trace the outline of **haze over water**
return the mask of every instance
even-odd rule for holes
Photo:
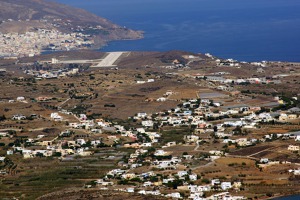
[[[108,19],[117,24],[125,26],[132,29],[145,31],[145,38],[141,40],[131,41],[120,41],[112,42],[101,50],[106,51],[156,51],[181,50],[204,53],[208,52],[219,57],[226,58],[233,58],[242,61],[259,61],[263,60],[282,61],[300,61],[300,0],[253,0],[249,1],[237,0],[56,0],[56,1],[85,9],[100,16]]]

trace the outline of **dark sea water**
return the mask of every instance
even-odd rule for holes
[[[118,41],[112,42],[106,47],[101,50],[106,51],[153,51],[184,50],[197,53],[199,52],[204,53],[208,52],[219,57],[237,59],[241,61],[254,61],[269,60],[292,61],[300,61],[300,0],[253,0],[249,1],[241,0],[52,0],[62,3],[85,9],[100,16],[107,18],[113,22],[133,29],[145,31],[145,38],[141,40],[129,41]]]
[[[300,195],[294,195],[292,196],[282,197],[274,199],[275,200],[300,200]]]

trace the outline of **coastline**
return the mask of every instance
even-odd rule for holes
[[[296,200],[300,199],[300,193],[295,194],[297,193],[293,194],[285,195],[279,195],[272,197],[266,199],[268,200]]]

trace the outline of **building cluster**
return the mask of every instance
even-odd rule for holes
[[[137,85],[138,84],[151,83],[155,81],[154,79],[148,79],[147,81],[141,80],[136,81]]]
[[[230,144],[235,144],[239,147],[251,146],[261,142],[265,142],[269,140],[287,137],[286,139],[299,138],[293,134],[266,135],[261,139],[242,137],[238,136],[239,129],[229,133],[225,133],[225,127],[236,127],[250,129],[255,128],[260,123],[266,123],[276,119],[271,113],[265,112],[259,112],[261,107],[245,107],[226,110],[228,111],[213,112],[219,117],[223,117],[231,119],[215,125],[206,120],[212,115],[211,109],[216,107],[211,100],[205,99],[201,100],[197,99],[192,99],[173,109],[166,112],[156,113],[155,117],[146,113],[138,113],[133,119],[140,120],[143,127],[135,130],[126,130],[122,127],[118,126],[118,130],[122,136],[130,137],[136,140],[129,144],[124,144],[123,147],[136,149],[136,151],[130,155],[127,161],[120,163],[121,168],[110,171],[101,181],[96,181],[97,185],[103,186],[115,184],[117,180],[129,181],[136,180],[142,184],[138,187],[127,187],[126,192],[136,192],[140,194],[163,195],[167,197],[180,198],[184,197],[178,192],[169,193],[165,194],[159,190],[145,189],[148,187],[164,188],[165,186],[176,185],[177,190],[190,192],[189,198],[194,199],[242,199],[245,197],[232,196],[226,192],[228,190],[241,187],[241,182],[220,181],[219,179],[212,179],[210,185],[193,185],[190,181],[196,181],[199,177],[190,170],[178,170],[185,166],[184,160],[189,159],[193,159],[193,155],[184,155],[180,157],[173,156],[172,152],[163,150],[165,148],[175,146],[176,142],[169,142],[165,144],[151,153],[148,148],[157,145],[160,141],[161,135],[156,132],[151,132],[147,131],[158,123],[158,127],[167,126],[194,126],[195,130],[194,134],[185,136],[185,142],[190,143],[202,144],[201,135],[205,133],[209,133],[213,134],[215,138],[223,139],[223,143]],[[141,174],[132,173],[130,170],[144,166],[149,166],[153,169],[164,170],[169,170],[171,175],[160,177],[152,171],[146,171]],[[225,150],[212,150],[208,152],[211,160],[226,156]],[[210,197],[202,197],[205,191],[226,191],[224,193],[216,194]],[[265,164],[279,164],[279,161],[271,161],[266,158],[259,162]],[[290,146],[288,150],[296,150],[300,147]],[[240,117],[233,117],[238,114]]]
[[[129,148],[136,148],[135,152],[129,155],[127,160],[119,163],[120,169],[115,169],[109,172],[102,179],[96,180],[96,184],[102,186],[118,185],[117,179],[125,182],[137,180],[143,188],[138,190],[134,187],[127,187],[126,192],[135,192],[146,195],[163,195],[166,197],[183,198],[179,192],[164,193],[158,189],[154,190],[149,188],[156,186],[159,188],[170,187],[177,188],[181,191],[189,191],[191,199],[211,199],[215,197],[203,198],[204,191],[226,191],[234,187],[231,182],[219,182],[213,179],[211,185],[196,185],[191,183],[198,180],[199,176],[190,170],[179,170],[180,167],[186,168],[183,160],[188,159],[192,159],[192,155],[184,155],[180,157],[172,156],[172,152],[166,151],[163,149],[177,145],[175,141],[164,144],[159,148],[152,151],[149,149],[155,144],[159,144],[161,136],[159,132],[148,131],[148,129],[153,128],[154,124],[160,122],[159,126],[164,126],[167,121],[161,116],[154,118],[146,113],[138,113],[134,118],[141,121],[142,127],[138,128],[131,128],[128,130],[123,126],[114,124],[104,120],[89,120],[85,114],[81,114],[77,117],[80,123],[69,123],[70,128],[82,128],[87,129],[94,133],[100,133],[104,131],[114,132],[113,136],[108,134],[107,139],[113,140],[113,144]],[[73,156],[89,156],[93,154],[91,148],[100,148],[107,145],[103,143],[103,138],[92,140],[88,138],[83,138],[71,139],[70,136],[75,133],[67,130],[62,132],[54,138],[50,139],[44,135],[39,135],[35,138],[26,138],[25,145],[16,144],[6,152],[9,155],[20,152],[24,158],[43,157],[59,157],[63,160],[68,159]],[[183,107],[177,108],[187,114],[179,114],[177,118],[170,118],[169,125],[173,126],[174,120],[179,122],[174,126],[187,124],[186,117],[191,116],[189,112],[185,112],[188,104],[192,107],[191,102],[197,104],[197,100],[185,102]],[[146,171],[140,174],[132,173],[131,170],[147,165],[156,170],[172,170],[169,176],[158,177],[153,171]],[[58,113],[53,113],[49,116],[53,121],[62,120],[62,116]],[[124,144],[120,143],[120,137],[125,137],[130,138],[133,142]],[[243,197],[232,197],[229,193],[225,193],[226,198],[239,199],[243,199]],[[200,124],[203,121],[198,121],[194,123]]]
[[[58,69],[42,70],[37,70],[29,69],[24,71],[25,74],[31,75],[35,77],[37,79],[50,79],[64,77],[76,74],[79,72],[79,68],[62,68]]]
[[[93,149],[113,146],[117,148],[122,147],[136,150],[118,163],[119,168],[109,171],[106,175],[95,181],[95,185],[103,189],[110,189],[111,185],[127,192],[134,192],[145,195],[156,195],[175,198],[187,198],[196,200],[217,199],[236,200],[245,198],[241,196],[232,196],[230,192],[241,189],[242,183],[238,181],[213,179],[209,180],[210,184],[199,181],[202,177],[191,170],[187,161],[195,159],[202,159],[209,162],[227,155],[226,149],[208,149],[206,157],[198,158],[187,153],[180,156],[175,156],[170,148],[179,144],[178,140],[164,142],[162,133],[157,130],[166,127],[173,127],[173,129],[184,127],[191,127],[193,132],[183,135],[182,141],[188,144],[193,144],[198,148],[204,141],[204,134],[209,135],[212,139],[216,139],[225,145],[235,145],[238,149],[281,138],[300,140],[300,134],[277,134],[265,135],[261,138],[248,137],[244,130],[255,129],[262,123],[285,122],[299,118],[298,114],[285,112],[279,113],[274,113],[262,110],[259,106],[245,106],[223,107],[221,102],[216,102],[210,99],[192,99],[184,101],[174,108],[163,112],[148,114],[144,112],[138,113],[129,119],[139,123],[138,127],[125,127],[114,122],[102,119],[90,119],[84,114],[75,115],[71,112],[62,110],[50,114],[49,119],[56,121],[69,120],[63,115],[74,115],[78,122],[68,122],[69,129],[50,138],[44,135],[39,135],[34,138],[26,138],[22,146],[19,142],[6,152],[10,155],[18,152],[22,154],[24,158],[43,157],[58,157],[62,160],[72,159],[76,156],[93,156]],[[89,134],[75,137],[75,129],[84,129],[92,135],[102,134],[98,138],[90,137]],[[264,158],[259,162],[262,167],[273,164],[279,164],[279,161],[274,161]],[[299,151],[299,146],[289,145],[288,151]],[[14,115],[13,120],[24,120],[23,115]],[[25,97],[18,97],[17,101],[25,102]],[[143,169],[141,173],[132,172],[138,168]],[[156,173],[161,171],[168,171],[168,174]],[[207,197],[207,192],[214,195]],[[165,95],[171,95],[170,90]],[[188,193],[188,197],[181,194]],[[137,186],[132,186],[132,182]]]
[[[221,72],[217,73],[212,74],[214,75],[208,74],[209,75],[197,74],[193,75],[193,77],[200,79],[204,79],[207,81],[223,84],[235,84],[239,85],[252,84],[280,84],[282,83],[280,79],[277,77],[266,77],[248,78],[227,78],[222,75],[225,75]]]
[[[237,68],[241,67],[241,64],[246,64],[248,63],[243,61],[241,62],[240,62],[236,60],[230,58],[228,59],[223,59],[223,60],[216,58],[213,56],[209,54],[204,54],[208,57],[212,59],[214,59],[218,66],[224,66],[235,67],[239,67]],[[262,61],[260,62],[250,62],[249,64],[253,65],[254,66],[263,67],[267,67],[268,62],[266,61]],[[262,69],[261,67],[260,69]]]
[[[39,29],[34,30],[23,33],[17,33],[13,32],[9,33],[0,33],[0,57],[27,57],[27,56],[31,57],[40,54],[44,50],[69,50],[88,47],[95,43],[90,38],[90,36],[82,33],[63,33],[59,31],[55,30]]]

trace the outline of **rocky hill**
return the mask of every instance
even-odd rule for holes
[[[68,33],[73,32],[80,32],[91,34],[97,38],[96,40],[100,45],[112,40],[131,39],[137,39],[142,37],[142,33],[139,31],[135,31],[122,27],[111,22],[106,19],[90,13],[84,10],[57,3],[44,0],[0,0],[0,32],[4,33],[15,32],[25,32],[37,28],[57,29],[57,30]]]

